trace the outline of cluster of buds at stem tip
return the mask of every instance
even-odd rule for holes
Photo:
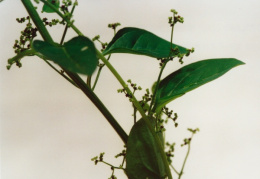
[[[168,23],[172,26],[173,26],[178,22],[183,23],[184,22],[184,18],[178,15],[178,12],[176,10],[172,9],[171,12],[173,13],[173,17],[169,17],[168,20],[169,20]]]
[[[183,63],[183,58],[184,56],[188,57],[189,55],[195,51],[195,49],[193,48],[191,49],[187,49],[187,50],[186,54],[181,54],[179,53],[178,55],[179,61],[182,65]]]
[[[18,18],[15,20],[19,23],[23,23],[27,21],[28,21],[25,28],[21,33],[19,40],[15,40],[15,42],[13,46],[13,50],[14,49],[16,54],[18,54],[22,52],[31,48],[31,42],[37,35],[37,31],[38,31],[36,27],[33,27],[31,21],[30,23],[30,18],[28,15],[27,17],[19,18]],[[16,65],[20,67],[21,64],[19,63]]]
[[[108,24],[108,27],[113,29],[114,31],[118,26],[122,25],[121,24],[117,22],[118,23],[114,23]]]
[[[107,42],[103,43],[104,42],[100,41],[100,35],[97,35],[93,38],[92,39],[93,43],[94,41],[98,41],[101,45],[102,46],[101,51],[102,52],[105,50],[108,44]]]
[[[91,161],[95,161],[94,162],[96,166],[98,162],[102,162],[103,160],[104,154],[106,153],[102,152],[104,153],[100,153],[99,157],[97,156],[92,158]]]

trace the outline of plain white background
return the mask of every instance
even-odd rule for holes
[[[135,0],[129,1],[117,0],[79,1],[74,16],[75,24],[89,39],[99,34],[102,41],[110,41],[113,35],[113,31],[107,28],[107,23],[120,22],[124,28],[128,26],[142,28],[150,31],[166,39],[170,39],[170,29],[167,23],[170,9],[176,9],[184,18],[184,23],[176,26],[174,34],[174,42],[188,48],[195,47],[195,53],[184,60],[186,64],[205,59],[231,57],[244,61],[246,65],[240,66],[232,70],[220,78],[187,94],[171,103],[169,107],[179,114],[179,127],[175,129],[172,123],[167,126],[168,132],[166,137],[169,141],[177,143],[174,164],[176,168],[180,169],[187,148],[180,148],[182,140],[190,135],[186,129],[199,127],[201,130],[194,138],[183,179],[245,179],[260,179],[259,165],[260,161],[260,116],[259,112],[260,102],[259,88],[260,84],[259,60],[260,34],[260,0],[227,0],[213,1],[199,0],[195,1],[189,0]],[[0,73],[1,77],[0,96],[1,140],[1,178],[6,179],[69,179],[73,178],[80,179],[93,178],[98,179],[109,178],[111,171],[109,167],[102,164],[95,165],[90,159],[100,153],[105,152],[105,160],[117,165],[122,161],[114,159],[115,155],[121,151],[123,143],[104,118],[85,96],[51,69],[41,60],[34,57],[22,59],[23,68],[13,66],[10,71],[6,70],[7,59],[15,55],[12,48],[15,39],[18,39],[25,25],[16,23],[15,18],[27,16],[21,1],[5,0],[0,5],[0,35]],[[108,70],[104,68],[96,89],[96,93],[127,132],[129,132],[133,123],[131,105],[125,97],[116,91],[121,87]],[[117,54],[112,57],[111,62],[125,80],[130,78],[145,89],[150,87],[157,77],[159,70],[157,60],[148,57],[125,54],[121,55]],[[163,77],[182,66],[177,61],[171,63],[164,71]],[[63,31],[63,27],[50,28],[53,38],[58,41]],[[116,171],[117,177],[121,179],[126,178],[122,171]],[[71,29],[66,39],[68,40],[76,35]],[[41,16],[51,17],[48,13]]]

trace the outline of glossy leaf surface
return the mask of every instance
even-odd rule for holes
[[[97,66],[98,62],[98,60],[96,56],[96,50],[94,45],[92,41],[86,37],[80,36],[79,36],[72,39],[67,42],[62,46],[54,45],[44,41],[36,40],[33,43],[33,49],[41,54],[47,59],[52,61],[56,63],[62,67],[70,71],[83,74],[90,75],[93,73]]]
[[[55,11],[48,6],[49,5],[44,4],[42,10],[43,12],[50,13],[54,13]],[[53,0],[55,1],[51,0],[46,0],[49,2],[54,5],[58,10],[59,8],[60,1],[58,0]],[[56,1],[55,2],[55,3],[52,2]]]
[[[169,57],[170,53],[171,45],[171,43],[157,36],[152,33],[142,29],[127,27],[129,28],[124,28],[118,31],[103,53],[103,55],[105,55],[113,53],[128,53],[133,54],[144,55],[156,58],[164,58]],[[187,52],[186,48],[174,44],[173,43],[172,48],[178,47],[180,53],[185,54]]]
[[[156,111],[160,110],[162,107],[171,101],[198,87],[207,83],[221,76],[231,69],[235,67],[244,63],[236,59],[230,58],[226,58],[224,59],[213,59],[205,60],[193,63],[186,66],[174,72],[161,81],[156,95],[156,100],[155,104],[156,108]]]
[[[147,179],[145,178],[154,179],[158,179],[165,178],[166,173],[165,170],[158,146],[157,146],[154,138],[153,137],[144,120],[140,119],[133,127],[130,132],[128,140],[126,147],[127,147],[126,158],[126,173],[129,179]]]

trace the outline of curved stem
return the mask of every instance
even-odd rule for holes
[[[152,98],[151,105],[150,104],[148,115],[152,115],[152,111],[153,112],[155,111],[155,107],[154,105],[156,97],[156,94],[158,90],[160,81],[161,80],[161,76],[164,69],[168,61],[166,61],[161,68],[159,75],[157,80],[156,85]],[[152,108],[153,106],[153,110]]]
[[[90,99],[96,106],[105,117],[108,121],[113,127],[121,138],[125,144],[126,144],[128,137],[126,133],[125,132],[112,115],[104,105],[95,94],[85,83],[77,74],[64,70],[68,75],[77,85]],[[21,0],[32,19],[39,31],[43,32],[41,34],[44,40],[45,40],[50,43],[54,43],[50,35],[45,34],[49,34],[47,30],[37,12],[33,6],[30,0]],[[55,11],[59,11],[55,7]],[[49,2],[47,1],[42,1],[45,2]],[[44,36],[46,35],[47,37]]]
[[[67,23],[63,34],[60,42],[61,46],[63,44],[67,31],[69,27]],[[74,2],[74,4],[70,13],[72,14],[70,15],[72,15],[75,9],[76,4]]]
[[[185,165],[187,161],[188,156],[189,156],[191,145],[191,141],[188,143],[188,148],[184,161],[180,172],[179,175],[178,179],[181,179],[181,177],[183,174],[183,172]],[[193,135],[192,133],[191,139],[192,139]]]
[[[101,71],[103,67],[102,65],[98,70],[96,78],[92,88],[93,92],[95,88],[100,75]]]
[[[177,175],[181,175],[180,174],[175,168],[172,164],[170,166],[174,171]]]
[[[155,103],[156,96],[157,90],[158,92],[159,85],[161,78],[162,73],[166,65],[170,59],[172,48],[173,37],[174,27],[174,22],[171,29],[171,41],[170,52],[168,57],[166,61],[161,68],[157,81],[155,89],[153,95],[151,103],[149,110],[148,115],[151,115],[153,111],[154,112],[156,109],[156,107],[154,103]],[[174,16],[173,14],[173,18],[174,20]],[[153,106],[153,110],[152,108]]]
[[[74,81],[69,78],[63,73],[61,72],[53,66],[53,65],[43,58],[42,58],[50,67],[63,77],[73,85],[78,88],[78,87],[75,83]]]

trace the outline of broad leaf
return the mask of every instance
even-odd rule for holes
[[[130,132],[126,146],[127,150],[126,155],[126,173],[129,179],[134,179],[160,179],[165,178],[166,174],[162,159],[160,154],[159,149],[153,137],[144,120],[140,119],[133,127]]]
[[[127,27],[129,28],[124,28],[118,31],[115,36],[104,51],[102,55],[105,55],[113,53],[129,53],[133,54],[144,55],[156,58],[164,58],[169,57],[171,49],[171,43],[157,36],[152,33],[142,29]],[[187,49],[183,47],[173,44],[172,43],[172,48],[178,47],[179,50],[181,54],[185,54],[187,53]]]
[[[44,4],[42,10],[42,12],[50,13],[54,13],[55,11],[48,6],[49,5]],[[59,0],[47,0],[48,2],[52,4],[58,9],[59,9],[59,4],[60,4]]]
[[[156,94],[156,99],[155,106],[157,112],[165,105],[171,101],[198,87],[207,83],[221,76],[231,69],[235,67],[244,63],[236,59],[230,58],[223,59],[210,59],[197,62],[188,65],[176,71],[169,75],[164,79],[160,82],[158,90]]]
[[[67,42],[62,46],[54,45],[44,41],[36,40],[33,43],[33,49],[38,52],[40,53],[46,58],[56,63],[62,67],[70,71],[83,74],[90,75],[93,73],[97,66],[98,62],[98,60],[96,56],[96,50],[94,45],[92,41],[86,37],[80,36],[79,36],[72,39]]]

